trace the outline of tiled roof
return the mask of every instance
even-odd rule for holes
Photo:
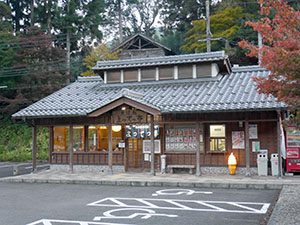
[[[218,51],[216,52],[204,53],[194,54],[190,54],[170,56],[153,57],[143,58],[131,59],[121,60],[99,61],[98,61],[96,65],[93,69],[95,70],[112,69],[130,68],[144,66],[154,66],[174,64],[188,63],[203,62],[210,62],[223,60],[227,58],[224,51]]]
[[[256,66],[252,67],[233,67],[233,72],[229,75],[218,76],[214,78],[204,78],[184,80],[172,80],[145,82],[110,84],[104,84],[100,77],[90,77],[80,78],[75,82],[13,115],[14,118],[27,117],[52,117],[75,116],[81,116],[86,115],[103,106],[113,101],[122,97],[127,97],[146,105],[158,109],[163,113],[170,113],[176,112],[180,113],[189,112],[203,112],[236,111],[267,110],[286,108],[284,104],[278,101],[273,97],[259,94],[252,79],[253,76],[267,76],[270,72]]]

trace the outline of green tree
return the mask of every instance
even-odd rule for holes
[[[199,19],[200,15],[203,14],[205,15],[205,0],[180,0],[182,1],[174,0],[165,0],[163,2],[161,15],[166,29],[168,30],[171,29],[171,30],[175,28],[178,31],[184,32],[191,27],[192,20],[193,21]]]
[[[11,11],[9,6],[3,2],[0,2],[0,86],[9,86],[14,85],[16,79],[15,78],[11,78],[3,77],[3,75],[8,74],[6,73],[10,74],[10,71],[6,69],[14,66],[17,61],[16,57],[16,53],[18,48],[17,38],[13,35],[13,28],[11,16]]]
[[[32,0],[6,0],[7,4],[10,6],[11,10],[12,20],[13,18],[14,31],[17,33],[23,31],[26,27],[30,26],[30,14],[29,14],[31,11],[30,7],[31,7]]]
[[[96,65],[97,61],[110,60],[115,60],[119,58],[119,56],[118,52],[111,52],[109,48],[108,48],[106,44],[103,43],[94,48],[92,50],[84,59],[84,65],[86,69],[86,71],[82,73],[82,76],[95,76],[96,74],[94,73],[92,68]]]
[[[211,31],[214,38],[223,38],[231,41],[235,33],[240,29],[242,25],[241,20],[244,16],[242,7],[231,7],[233,8],[228,8],[219,12],[218,12],[210,17],[211,21]],[[184,52],[202,52],[206,50],[206,45],[205,41],[198,41],[206,38],[206,25],[205,20],[196,20],[192,22],[193,26],[186,34],[185,44],[181,47]],[[212,50],[219,50],[222,48],[219,42],[212,42]]]

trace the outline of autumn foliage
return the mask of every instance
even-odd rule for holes
[[[276,97],[281,101],[287,103],[296,113],[300,108],[300,12],[293,9],[286,1],[280,0],[260,0],[261,8],[261,19],[256,22],[247,22],[246,25],[251,26],[256,31],[261,33],[263,40],[263,47],[260,49],[255,45],[244,40],[239,43],[241,47],[249,50],[248,56],[253,57],[260,55],[261,65],[272,72],[267,78],[256,77],[255,79],[260,93],[270,94]]]

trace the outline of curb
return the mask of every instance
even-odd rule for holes
[[[143,187],[147,186],[148,187],[170,187],[193,188],[206,188],[229,189],[244,189],[265,190],[282,190],[283,186],[289,184],[278,184],[264,183],[260,184],[254,183],[236,183],[230,182],[232,183],[204,182],[175,182],[169,181],[165,182],[155,181],[126,181],[104,180],[71,180],[49,179],[42,179],[20,178],[6,178],[0,180],[0,182],[13,183],[36,183],[40,184],[44,183],[55,184],[70,184],[91,185],[95,185],[118,186],[124,186]]]

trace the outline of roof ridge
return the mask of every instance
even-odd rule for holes
[[[233,66],[232,68],[232,72],[239,72],[250,71],[248,72],[257,71],[266,71],[267,69],[263,67],[262,67],[259,65],[250,65],[248,66]]]
[[[103,82],[103,79],[99,76],[95,75],[97,76],[78,76],[76,81],[79,82],[91,82],[98,81]]]
[[[225,51],[216,51],[212,52],[199,53],[189,54],[173,55],[165,56],[161,56],[147,57],[139,58],[125,59],[113,60],[109,60],[97,61],[97,62],[96,66],[105,64],[114,63],[123,63],[128,62],[128,63],[141,61],[145,60],[149,60],[156,59],[154,60],[165,59],[171,59],[169,60],[185,57],[189,58],[198,57],[213,57],[211,56],[225,57]]]

